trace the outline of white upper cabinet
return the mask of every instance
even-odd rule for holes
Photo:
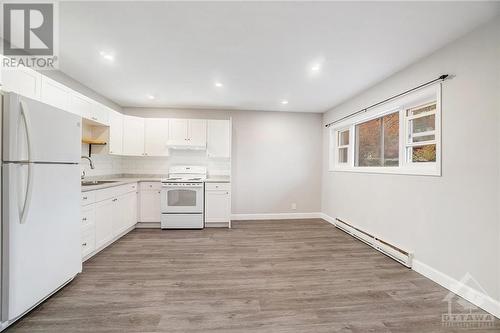
[[[85,118],[92,120],[93,115],[92,108],[92,104],[90,100],[84,96],[79,94],[73,91],[70,95],[70,102],[69,111],[73,113],[78,114]]]
[[[41,83],[42,75],[39,73],[31,69],[22,67],[18,67],[17,69],[3,69],[2,72],[3,90],[8,91],[14,92],[32,99],[40,100]]]
[[[144,156],[144,118],[137,117],[133,116],[123,115],[123,155]]]
[[[41,78],[41,101],[47,104],[51,105],[60,109],[69,111],[81,116],[81,114],[73,111],[70,107],[70,98],[71,90],[67,87],[47,77],[43,76]]]
[[[195,147],[206,148],[207,140],[207,120],[202,120],[190,119],[189,121],[188,132],[189,136],[188,137],[188,144]]]
[[[123,115],[120,113],[113,110],[109,110],[109,127],[110,125],[109,132],[109,154],[121,155],[123,152]]]
[[[84,118],[97,125],[109,126],[109,109],[105,106],[92,100],[89,98],[81,94],[71,90],[69,100],[69,107],[68,111],[80,115]]]
[[[169,156],[169,150],[167,145],[169,138],[169,120],[164,118],[145,118],[145,155],[150,156]]]
[[[174,147],[187,148],[206,149],[206,120],[190,119],[170,119],[169,124],[169,136],[168,145]]]
[[[207,157],[224,158],[229,158],[231,155],[231,120],[208,120],[207,143]]]
[[[83,117],[96,125],[100,125],[109,126],[109,108],[83,95],[60,83],[29,68],[19,67],[16,69],[5,69],[1,70],[2,90],[9,92],[13,92],[44,103]]]
[[[183,146],[187,145],[188,131],[188,119],[170,119],[169,124],[169,137],[168,144],[171,146]]]
[[[109,108],[101,104],[96,102],[92,102],[92,106],[91,111],[92,115],[91,116],[92,120],[102,125],[109,126]]]

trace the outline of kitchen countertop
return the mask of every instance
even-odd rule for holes
[[[209,176],[205,181],[205,182],[210,183],[229,183],[230,181],[230,176],[216,175],[212,176]]]
[[[137,177],[139,178],[131,177],[132,178],[124,177],[117,178],[115,177],[108,177],[110,178],[90,179],[86,179],[85,181],[99,180],[110,181],[114,181],[111,183],[107,183],[103,184],[93,185],[82,186],[81,189],[82,192],[85,192],[97,190],[113,187],[132,183],[145,182],[159,182],[162,178],[148,177]]]
[[[160,182],[162,178],[166,178],[166,175],[135,175],[125,174],[123,175],[112,175],[106,176],[90,177],[83,180],[86,181],[113,181],[112,183],[108,183],[95,185],[81,186],[81,192],[85,192],[103,189],[118,186],[132,183],[145,182]],[[216,183],[220,182],[229,183],[231,178],[228,176],[210,176],[204,181],[210,183]]]

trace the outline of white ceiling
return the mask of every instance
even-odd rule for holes
[[[267,2],[90,2],[60,2],[60,70],[124,107],[182,107],[323,112],[346,99],[446,44],[500,13],[500,2]],[[102,58],[101,51],[111,54],[115,59],[111,62]],[[311,68],[317,63],[321,64],[320,72],[312,73]],[[223,87],[215,87],[215,81],[221,82]],[[283,99],[290,101],[287,105],[280,104]],[[151,93],[155,96],[154,100],[147,98]]]

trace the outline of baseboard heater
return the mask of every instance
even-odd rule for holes
[[[413,254],[399,248],[370,234],[343,221],[337,218],[336,217],[334,225],[339,229],[354,237],[372,247],[378,251],[402,264],[410,269],[412,266],[412,260]]]

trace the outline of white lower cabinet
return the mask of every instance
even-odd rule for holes
[[[139,201],[139,222],[160,222],[161,218],[161,206],[160,202],[161,194],[161,182],[142,182],[140,186]]]
[[[82,257],[86,257],[95,250],[96,243],[95,234],[95,210],[93,206],[89,205],[82,208],[82,227],[81,225],[82,233]],[[83,202],[81,203],[85,205],[87,203]]]
[[[137,192],[132,192],[127,194],[126,194],[117,198],[117,207],[121,212],[121,218],[118,224],[121,227],[114,234],[119,234],[123,232],[127,229],[133,226],[137,223],[137,207],[138,203],[137,200]]]
[[[88,192],[82,194],[82,231],[82,258],[85,260],[105,247],[122,235],[137,223],[137,184],[129,184],[125,185]],[[95,202],[89,204],[84,199],[95,198]]]
[[[216,226],[224,226],[224,224],[231,227],[231,183],[207,183],[205,186],[205,227]]]
[[[95,229],[95,225],[91,225],[93,226],[89,226],[86,228],[82,228],[82,257],[84,258],[91,254],[91,253],[95,251],[96,242]]]
[[[114,199],[115,198],[102,201],[95,204],[95,228],[96,248],[98,248],[110,241],[113,237],[113,218],[116,213],[114,212],[115,208]]]

